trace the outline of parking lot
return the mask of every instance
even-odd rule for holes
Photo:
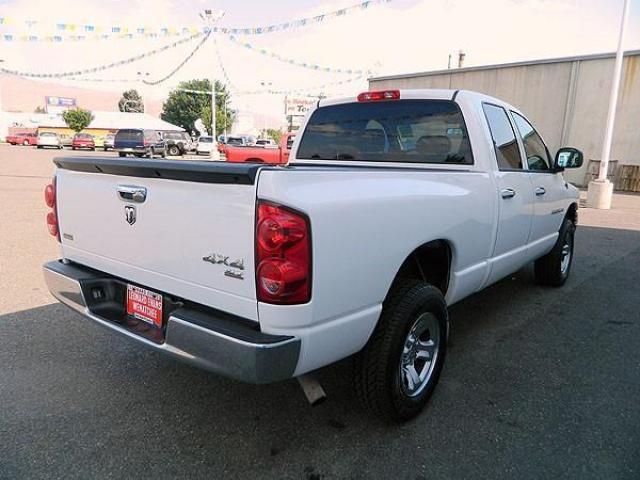
[[[562,289],[536,287],[530,267],[451,308],[453,334],[448,359],[437,391],[422,416],[404,426],[388,426],[362,411],[349,386],[349,359],[318,372],[329,399],[321,405],[310,408],[295,380],[264,386],[245,385],[198,370],[146,350],[85,322],[76,314],[55,302],[45,288],[40,265],[58,256],[58,244],[46,231],[43,191],[53,172],[52,158],[59,155],[101,155],[105,153],[38,150],[34,148],[0,145],[0,432],[0,478],[222,478],[476,478],[640,478],[640,196],[615,194],[612,211],[580,210],[575,262],[570,280]]]

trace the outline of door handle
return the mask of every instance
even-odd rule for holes
[[[146,199],[147,192],[146,188],[137,186],[117,185],[117,193],[119,197],[124,200],[131,201],[139,203],[143,203]]]
[[[537,187],[535,190],[535,195],[538,196],[544,195],[546,192],[545,188],[541,187]]]
[[[508,188],[506,189],[502,189],[501,191],[501,195],[503,199],[513,198],[516,194],[516,191],[512,189]]]

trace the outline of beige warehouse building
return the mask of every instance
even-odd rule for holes
[[[584,187],[598,168],[601,153],[614,65],[615,54],[592,55],[474,67],[370,78],[370,90],[393,88],[431,88],[466,89],[481,92],[507,101],[526,113],[541,133],[553,155],[560,146],[573,146],[582,150],[585,156],[585,164],[579,171],[566,171],[567,180]],[[611,155],[612,162],[609,174],[617,189],[640,191],[640,49],[625,54]]]

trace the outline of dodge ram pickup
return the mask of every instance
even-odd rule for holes
[[[432,394],[444,365],[449,331],[449,306],[535,261],[535,277],[541,285],[562,286],[571,272],[579,192],[564,180],[562,170],[581,166],[583,153],[574,148],[561,148],[553,158],[535,127],[517,108],[497,99],[464,90],[388,90],[362,93],[356,97],[320,100],[308,115],[293,146],[288,165],[86,157],[57,158],[55,176],[45,191],[48,230],[60,242],[61,259],[44,264],[45,281],[54,296],[89,320],[138,343],[213,372],[247,382],[263,383],[298,377],[347,357],[354,356],[353,384],[366,409],[398,423],[418,415]]]

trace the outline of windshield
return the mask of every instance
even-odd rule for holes
[[[143,139],[143,135],[142,131],[138,130],[119,130],[115,137],[117,141],[137,141]]]
[[[200,137],[198,141],[201,143],[212,143],[213,139],[212,137]]]
[[[297,154],[298,159],[327,160],[342,160],[394,162],[473,164],[472,154],[464,120],[457,104],[447,100],[399,100],[393,101],[342,104],[318,108],[312,115],[304,132]]]

